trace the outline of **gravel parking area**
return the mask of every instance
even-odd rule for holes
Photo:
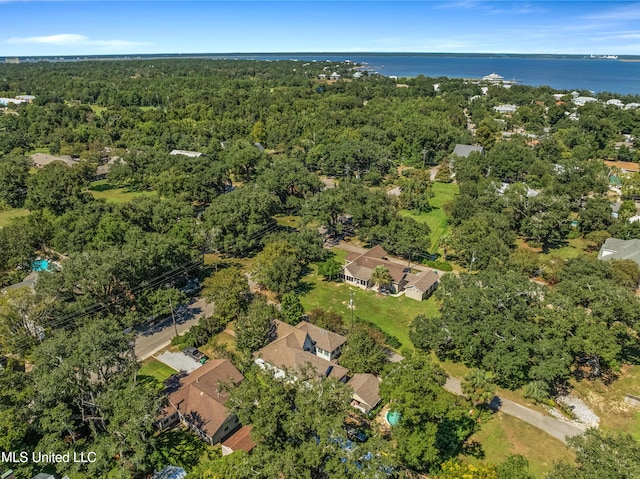
[[[178,371],[184,371],[188,374],[201,366],[200,363],[180,352],[178,353],[166,351],[154,357],[159,361]]]

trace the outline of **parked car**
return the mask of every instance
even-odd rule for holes
[[[203,364],[208,360],[208,357],[198,350],[197,348],[193,347],[188,347],[183,350],[184,354],[189,357]]]

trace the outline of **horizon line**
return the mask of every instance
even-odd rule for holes
[[[544,52],[532,53],[504,52],[435,52],[413,51],[391,52],[385,51],[281,51],[279,52],[188,52],[184,53],[168,52],[138,53],[107,53],[75,54],[77,53],[63,54],[33,55],[17,55],[5,54],[0,57],[5,58],[58,58],[81,57],[127,57],[160,55],[165,56],[217,56],[240,55],[488,55],[511,56],[539,56],[543,55],[550,56],[600,56],[635,57],[640,58],[640,54],[583,53],[550,53]]]

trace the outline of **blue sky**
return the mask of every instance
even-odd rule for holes
[[[78,55],[97,54],[245,52],[363,52],[431,52],[623,54],[640,55],[640,2],[583,1],[372,1],[308,0],[275,2],[271,1],[48,1],[0,0],[0,56]]]

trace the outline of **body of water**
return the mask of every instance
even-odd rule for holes
[[[386,76],[414,77],[422,74],[429,77],[480,78],[494,72],[504,77],[505,80],[517,80],[525,85],[538,86],[547,85],[555,89],[566,90],[590,90],[596,92],[606,91],[621,94],[640,94],[640,61],[631,61],[574,57],[538,57],[534,56],[522,57],[500,56],[460,56],[405,54],[400,55],[388,54],[319,54],[315,55],[301,54],[265,55],[228,55],[223,58],[270,60],[296,59],[300,61],[312,61],[323,62],[327,60],[338,62],[348,60],[359,63],[367,63],[370,69]]]

